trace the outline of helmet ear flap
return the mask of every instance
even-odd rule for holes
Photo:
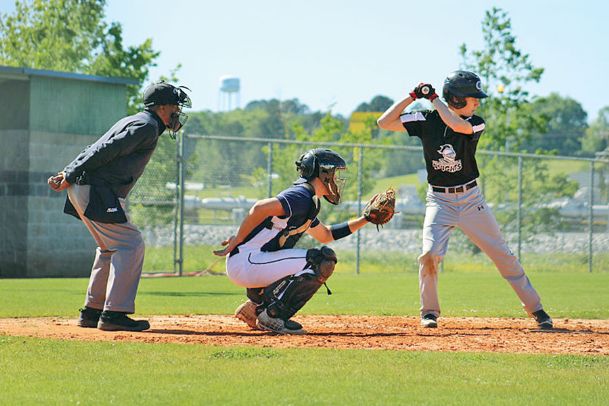
[[[459,109],[465,107],[467,103],[464,97],[461,97],[453,95],[449,93],[447,98],[445,98],[448,104],[453,107],[457,109]]]
[[[312,179],[314,177],[315,173],[316,166],[317,164],[315,155],[309,152],[303,154],[296,163],[298,169],[302,177],[308,180]]]

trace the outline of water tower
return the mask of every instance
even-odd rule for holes
[[[239,108],[240,102],[240,80],[238,77],[230,75],[225,75],[220,78],[220,87],[219,92],[218,111],[229,111],[235,108]]]

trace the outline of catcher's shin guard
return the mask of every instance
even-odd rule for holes
[[[263,304],[264,300],[264,288],[247,288],[246,290],[246,294],[249,300],[250,300],[257,305]]]
[[[295,314],[305,305],[332,274],[337,260],[335,252],[331,249],[325,246],[320,249],[311,249],[307,251],[307,268],[302,272],[298,274],[286,277],[272,284],[264,289],[264,295],[267,312],[270,317],[288,320]]]
[[[268,304],[266,308],[267,313],[270,317],[284,320],[288,320],[300,310],[312,297],[322,285],[317,276],[309,273],[289,276],[274,283],[265,289],[265,300]]]

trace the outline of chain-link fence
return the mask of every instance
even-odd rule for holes
[[[398,192],[397,214],[391,222],[379,230],[370,224],[354,235],[330,244],[338,253],[343,267],[359,273],[368,270],[417,272],[416,256],[421,252],[421,231],[425,210],[426,172],[421,147],[301,142],[287,140],[189,135],[181,138],[174,156],[179,157],[169,180],[149,170],[130,199],[132,208],[139,207],[140,213],[134,221],[142,227],[147,244],[147,271],[201,272],[223,272],[223,261],[212,254],[223,239],[236,232],[243,218],[256,200],[277,195],[297,178],[294,162],[304,151],[316,147],[330,147],[346,159],[349,169],[346,190],[339,207],[324,203],[319,217],[325,224],[333,224],[358,215],[370,196],[392,185]],[[603,271],[609,269],[609,160],[478,151],[477,158],[481,174],[478,182],[512,249],[527,268],[545,271]],[[448,252],[442,268],[466,270],[493,266],[485,255],[456,229],[450,240]],[[320,245],[309,238],[303,238],[299,245],[305,247]]]

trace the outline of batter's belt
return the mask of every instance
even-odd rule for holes
[[[477,186],[477,184],[476,180],[473,181],[464,185],[459,186],[455,187],[442,187],[432,186],[432,190],[435,192],[446,193],[461,193],[468,190],[472,189],[472,188]]]

